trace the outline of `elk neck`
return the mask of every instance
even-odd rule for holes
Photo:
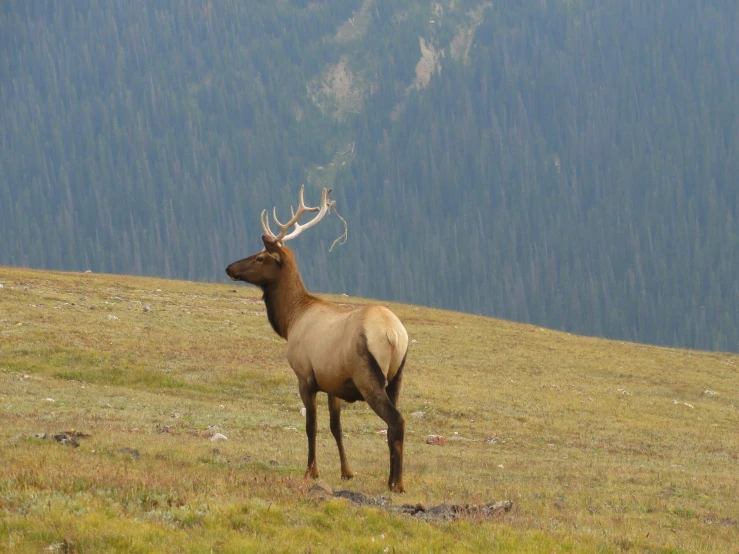
[[[318,298],[310,294],[305,287],[295,264],[286,264],[278,281],[262,286],[263,296],[269,321],[275,332],[287,340],[290,327],[297,318],[307,307],[316,302],[321,302]]]

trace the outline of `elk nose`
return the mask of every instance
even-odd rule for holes
[[[237,281],[238,279],[235,274],[232,268],[233,264],[231,264],[226,268],[226,272],[230,279],[234,281]]]

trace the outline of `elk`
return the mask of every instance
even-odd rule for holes
[[[388,426],[387,437],[390,456],[389,490],[404,493],[402,474],[403,448],[405,421],[396,407],[408,348],[408,334],[395,314],[383,306],[369,305],[352,308],[327,301],[311,294],[305,288],[292,250],[283,244],[295,238],[305,230],[319,223],[336,204],[328,198],[331,190],[323,189],[320,207],[306,207],[304,201],[304,187],[300,187],[298,212],[291,210],[292,217],[284,226],[278,219],[274,208],[273,217],[280,230],[276,236],[270,229],[267,209],[261,215],[264,250],[229,265],[225,271],[233,281],[243,281],[261,288],[269,321],[275,332],[287,341],[287,359],[297,378],[300,396],[306,411],[306,432],[308,440],[308,459],[305,477],[317,478],[318,474],[316,458],[316,396],[319,391],[327,393],[330,416],[330,429],[338,447],[342,479],[353,479],[343,446],[340,416],[341,400],[348,402],[365,401]],[[318,212],[314,218],[302,225],[298,221],[307,212]]]

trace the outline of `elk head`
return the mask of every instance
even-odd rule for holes
[[[284,242],[294,239],[304,231],[320,222],[335,205],[335,201],[328,199],[332,189],[323,189],[321,205],[316,207],[307,207],[304,202],[304,186],[300,186],[299,205],[297,212],[291,208],[292,218],[285,224],[281,224],[276,215],[276,209],[273,208],[273,217],[280,230],[276,236],[270,228],[268,212],[265,208],[261,215],[261,221],[264,234],[262,238],[265,247],[263,251],[233,263],[226,268],[227,275],[234,281],[243,281],[264,288],[279,281],[285,267],[294,268],[294,258],[291,250],[284,246]],[[297,222],[306,212],[319,212],[314,218],[302,225]],[[293,231],[288,234],[290,227],[294,227]]]
[[[284,249],[263,234],[262,239],[265,246],[265,250],[231,264],[226,269],[227,274],[233,281],[243,281],[261,287],[265,287],[279,280],[284,258]]]

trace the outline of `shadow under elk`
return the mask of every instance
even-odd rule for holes
[[[353,474],[348,465],[343,445],[340,418],[341,399],[347,402],[365,401],[388,426],[387,435],[390,457],[389,490],[403,493],[402,465],[405,421],[396,407],[408,348],[408,334],[395,314],[383,306],[371,305],[350,308],[327,301],[311,294],[305,288],[292,251],[283,244],[295,238],[305,230],[319,223],[336,204],[329,198],[330,190],[323,189],[320,207],[306,207],[301,186],[298,210],[286,224],[280,223],[273,208],[273,217],[280,230],[276,236],[270,229],[267,209],[261,213],[264,250],[229,265],[225,271],[232,280],[248,282],[261,288],[269,321],[275,332],[287,341],[287,359],[298,379],[299,392],[306,411],[306,430],[308,441],[308,457],[306,477],[316,478],[318,474],[316,459],[316,393],[327,392],[330,417],[330,427],[339,451],[342,479],[351,479]],[[297,222],[307,212],[319,212],[313,219],[302,225]]]

